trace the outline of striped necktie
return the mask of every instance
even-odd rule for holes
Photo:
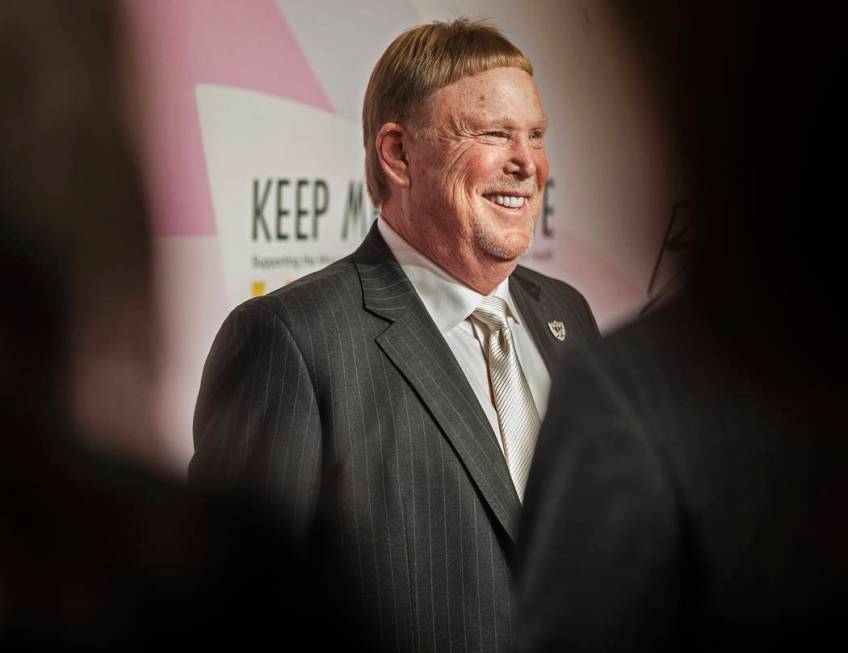
[[[507,320],[507,303],[498,297],[484,297],[472,315],[489,328],[484,347],[486,354],[490,382],[499,423],[506,462],[519,497],[522,501],[530,465],[540,425],[540,419],[527,381],[521,367]]]

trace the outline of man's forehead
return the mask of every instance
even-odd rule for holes
[[[477,93],[481,95],[495,91],[505,86],[517,86],[527,90],[535,91],[535,82],[532,76],[521,68],[513,67],[496,67],[474,74],[464,76],[453,82],[438,89],[434,93],[451,94],[458,94]]]
[[[449,85],[437,90],[430,96],[427,109],[433,117],[444,117],[463,118],[471,122],[527,118],[537,121],[546,121],[534,80],[528,73],[518,68],[496,68],[474,75],[466,76]]]

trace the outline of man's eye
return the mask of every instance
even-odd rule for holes
[[[529,133],[529,141],[531,146],[537,149],[542,149],[544,146],[544,131],[540,130],[536,130]]]
[[[501,131],[490,131],[485,133],[486,137],[497,138],[503,138],[501,139],[509,138],[509,133]]]

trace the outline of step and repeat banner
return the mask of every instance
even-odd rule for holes
[[[489,19],[530,57],[550,128],[545,140],[551,173],[533,245],[522,263],[578,287],[588,299],[603,330],[608,330],[662,297],[677,273],[687,214],[659,100],[648,68],[608,2],[390,0],[125,0],[135,43],[143,153],[154,218],[163,339],[161,423],[167,446],[162,458],[174,470],[183,471],[192,451],[191,420],[203,363],[217,329],[233,306],[323,267],[355,249],[376,217],[365,188],[360,114],[365,87],[372,68],[389,42],[403,30],[421,22],[467,17]]]

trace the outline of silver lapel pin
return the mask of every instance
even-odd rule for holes
[[[556,320],[548,322],[548,326],[552,334],[560,341],[564,341],[566,338],[566,331],[563,322]]]

